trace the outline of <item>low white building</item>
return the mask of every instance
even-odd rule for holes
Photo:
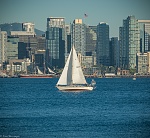
[[[137,53],[136,59],[136,63],[137,73],[140,74],[147,74],[148,73],[148,69],[147,58],[147,53]]]

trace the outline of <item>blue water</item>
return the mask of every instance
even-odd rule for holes
[[[0,81],[0,138],[4,137],[27,138],[150,138],[150,79],[145,78],[134,80],[130,78],[125,78],[103,79],[105,78],[95,79],[97,86],[95,90],[90,92],[74,93],[62,92],[58,91],[55,85],[58,80],[57,78],[51,79],[32,79],[10,78],[2,78]],[[86,81],[90,82],[91,78]]]

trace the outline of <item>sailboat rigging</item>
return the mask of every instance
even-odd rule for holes
[[[73,45],[68,58],[62,73],[56,85],[57,88],[62,91],[82,91],[93,90],[93,86],[88,84],[87,83],[83,74],[80,63],[79,62],[74,46]]]

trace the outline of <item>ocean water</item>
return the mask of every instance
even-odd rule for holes
[[[0,138],[6,137],[19,138],[150,138],[150,78],[137,78],[136,80],[132,80],[132,78],[103,78],[95,79],[96,83],[96,88],[92,91],[77,93],[62,92],[58,91],[55,86],[58,80],[57,78],[49,79],[32,79],[10,78],[1,78],[0,81]],[[90,82],[91,78],[86,80]]]

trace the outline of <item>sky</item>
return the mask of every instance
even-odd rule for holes
[[[5,23],[9,23],[20,22],[18,23],[27,22],[31,22],[35,24],[35,28],[40,29],[38,30],[46,31],[46,22],[48,17],[64,17],[65,19],[66,24],[68,24],[72,23],[74,19],[83,19],[83,22],[88,25],[93,26],[91,25],[96,26],[97,25],[101,22],[105,22],[109,25],[110,33],[110,37],[114,37],[118,36],[119,31],[119,27],[123,25],[123,19],[125,19],[130,15],[134,15],[137,19],[141,20],[145,19],[146,20],[150,20],[150,0],[0,0],[0,24]],[[84,17],[85,12],[89,16],[85,18]]]

